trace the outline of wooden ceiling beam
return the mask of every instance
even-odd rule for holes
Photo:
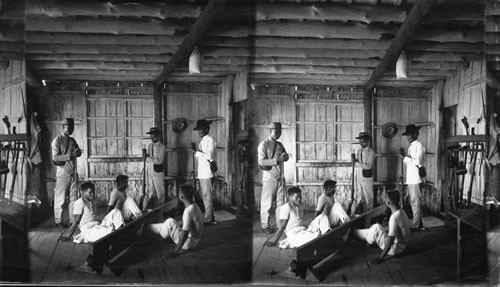
[[[303,37],[325,39],[331,38],[352,39],[381,39],[383,35],[390,34],[394,35],[397,31],[397,27],[392,25],[384,25],[384,27],[373,25],[345,23],[317,22],[310,21],[306,22],[292,22],[282,23],[278,21],[268,21],[264,22],[258,22],[253,25],[217,25],[217,29],[212,30],[207,34],[210,36],[233,37],[262,36],[291,37]]]
[[[183,30],[184,27],[175,23],[152,19],[131,19],[109,18],[87,18],[79,19],[67,17],[61,18],[53,18],[45,16],[32,15],[26,17],[25,27],[27,31],[56,32],[92,33],[99,33],[119,35],[131,34],[152,35],[173,35],[179,30]]]
[[[364,86],[365,90],[371,89],[376,83],[379,78],[384,74],[388,67],[394,63],[397,59],[414,33],[415,33],[425,18],[435,5],[436,0],[422,0],[415,3],[410,11],[408,16],[401,26],[386,54],[379,65],[374,71],[368,82]]]
[[[51,17],[84,16],[89,16],[93,17],[98,16],[127,17],[149,17],[161,19],[174,18],[197,18],[201,12],[201,6],[192,4],[178,4],[161,2],[139,3],[118,3],[106,2],[78,1],[28,0],[26,6],[26,15],[39,15]]]
[[[91,45],[69,44],[26,44],[26,50],[28,53],[51,54],[63,54],[67,53],[84,54],[142,54],[149,55],[172,54],[177,50],[177,46],[150,46],[128,45]]]
[[[289,4],[285,5],[262,3],[258,3],[254,11],[249,12],[254,13],[256,20],[259,21],[279,20],[283,19],[292,20],[334,21],[359,21],[367,24],[375,22],[402,22],[406,17],[406,12],[403,8],[387,6],[361,6],[355,5],[349,6],[329,3],[327,4],[315,4],[311,5],[297,4]],[[248,7],[239,7],[240,12],[234,11],[237,15],[242,14],[249,10]]]
[[[248,82],[259,85],[271,84],[282,85],[312,85],[335,86],[362,86],[364,81],[342,80],[332,80],[328,79],[324,80],[320,79],[289,79],[285,78],[273,79],[265,79],[257,78],[259,79],[249,78]],[[420,81],[422,82],[414,81],[379,81],[376,86],[401,87],[426,88],[432,88],[436,82],[432,81]]]
[[[184,36],[166,35],[115,35],[111,36],[107,35],[85,34],[79,33],[61,33],[39,32],[26,32],[26,43],[47,44],[76,44],[99,45],[175,45],[180,45],[184,39]]]
[[[426,29],[420,29],[414,33],[411,40],[425,41],[448,42],[461,42],[476,43],[480,43],[484,42],[484,34],[483,27],[466,28],[452,29],[446,29],[432,26],[430,27],[426,27]]]
[[[309,58],[342,58],[365,59],[381,57],[384,55],[385,50],[374,50],[376,49],[368,50],[344,49],[307,49],[301,48],[297,49],[293,48],[257,48],[249,50],[250,49],[237,49],[221,47],[204,47],[201,51],[205,56],[218,57],[237,56],[244,57],[248,56],[255,57],[286,57]]]
[[[239,47],[246,48],[250,47],[267,48],[307,48],[330,49],[334,47],[336,49],[364,49],[368,50],[373,49],[387,49],[390,44],[389,40],[356,39],[345,40],[343,39],[318,39],[312,38],[286,37],[277,37],[257,36],[259,37],[245,38],[215,37],[209,37],[205,38],[200,42],[200,46],[234,47]]]
[[[156,84],[160,84],[164,82],[169,74],[183,61],[189,56],[198,42],[205,34],[222,11],[226,3],[226,0],[210,0],[208,4],[204,8],[199,17],[198,17],[181,45],[170,61],[165,65],[161,73],[155,81]]]
[[[167,62],[173,57],[170,55],[156,55],[134,54],[129,55],[123,54],[28,54],[27,59],[31,61],[98,61],[121,62],[147,62],[162,63]]]

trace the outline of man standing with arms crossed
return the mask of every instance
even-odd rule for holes
[[[411,227],[412,231],[425,230],[422,219],[420,185],[422,183],[422,179],[419,174],[419,167],[423,166],[425,162],[425,156],[426,150],[424,146],[418,139],[420,127],[415,126],[414,124],[406,125],[406,130],[402,135],[407,137],[407,139],[410,145],[406,154],[403,149],[400,150],[403,157],[403,161],[406,167],[406,183],[408,187],[410,201],[413,217]]]
[[[213,193],[212,178],[214,177],[214,173],[211,169],[210,163],[215,160],[216,152],[216,140],[208,134],[210,130],[210,121],[203,119],[197,121],[196,127],[193,129],[199,132],[198,133],[201,139],[201,140],[197,148],[193,142],[192,147],[195,152],[195,157],[198,161],[198,178],[200,182],[201,195],[205,209],[204,218],[204,223],[212,225],[216,224],[213,206],[213,198],[212,191]]]
[[[53,164],[56,165],[56,184],[54,192],[54,214],[55,224],[57,227],[62,229],[67,227],[67,225],[63,223],[64,204],[66,203],[66,196],[69,196],[69,204],[68,208],[70,224],[74,222],[73,210],[75,201],[78,199],[77,180],[77,162],[76,158],[81,156],[82,152],[79,147],[74,138],[71,137],[74,130],[74,120],[71,118],[66,118],[63,123],[63,132],[54,139],[51,144]]]
[[[263,172],[260,213],[262,231],[268,234],[273,232],[269,224],[270,212],[273,206],[277,207],[284,204],[283,195],[284,190],[283,181],[283,163],[288,161],[289,157],[282,143],[277,141],[281,137],[282,127],[280,122],[273,122],[270,126],[270,136],[260,143],[258,147],[258,161],[259,167]],[[278,216],[276,216],[276,221],[279,221]]]
[[[366,132],[362,132],[354,139],[358,139],[361,146],[356,153],[351,154],[352,161],[355,165],[355,189],[355,197],[351,212],[354,213],[362,201],[363,203],[363,213],[373,209],[374,204],[373,181],[373,165],[375,158],[375,151],[369,146],[370,140],[370,135]]]

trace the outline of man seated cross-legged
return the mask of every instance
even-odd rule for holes
[[[332,228],[336,227],[347,222],[350,218],[340,203],[335,201],[336,181],[332,180],[326,180],[323,185],[324,189],[324,193],[319,197],[317,205],[315,212],[315,219],[310,223],[309,229],[313,229],[313,226],[323,226],[322,222],[326,219],[328,220],[328,226]],[[325,234],[327,230],[321,230],[321,234]]]
[[[198,205],[194,201],[194,193],[191,185],[183,185],[180,189],[179,198],[183,203],[185,207],[182,218],[182,227],[172,218],[168,218],[165,222],[147,225],[147,230],[159,235],[165,239],[170,238],[176,245],[175,250],[166,257],[171,258],[178,256],[181,250],[189,250],[195,248],[199,243],[202,237],[204,228],[204,217]]]

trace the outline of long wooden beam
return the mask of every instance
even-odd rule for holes
[[[49,54],[64,54],[68,53],[83,54],[128,54],[126,55],[135,54],[156,55],[167,54],[172,54],[177,50],[177,46],[166,46],[168,45],[157,46],[124,45],[91,45],[69,44],[26,44],[26,52],[30,53]]]
[[[398,31],[394,40],[378,67],[374,71],[368,82],[364,85],[364,89],[370,89],[375,86],[377,80],[383,75],[387,68],[395,62],[412,36],[417,30],[427,15],[433,8],[437,0],[420,0],[414,4],[407,18],[403,23]]]
[[[42,44],[40,43],[53,44],[65,44],[110,45],[174,45],[176,46],[181,44],[184,39],[184,36],[172,35],[112,35],[114,36],[99,34],[66,33],[36,32],[28,32],[26,34],[26,43],[35,43]]]
[[[174,18],[196,18],[200,15],[201,9],[200,5],[188,4],[180,4],[159,2],[143,3],[117,3],[107,2],[77,1],[31,0],[27,1],[26,10],[26,15],[39,15],[53,17],[82,16],[89,16],[93,17],[100,16],[123,17],[149,17],[161,19]]]
[[[311,21],[305,22],[296,21],[283,23],[278,21],[267,21],[265,22],[258,22],[253,25],[217,25],[217,29],[212,30],[207,34],[210,36],[235,37],[260,36],[293,37],[304,37],[324,39],[329,38],[360,39],[381,39],[385,35],[390,34],[394,35],[397,31],[397,27],[393,25],[385,25],[377,26],[358,23],[354,24],[350,23],[315,22]]]
[[[72,19],[67,17],[61,18],[52,18],[45,16],[32,15],[26,17],[25,27],[27,31],[58,32],[93,33],[100,33],[120,35],[127,34],[158,35],[174,35],[176,31],[183,30],[185,27],[175,23],[152,19],[95,18]]]
[[[202,12],[191,28],[190,31],[171,60],[164,66],[163,70],[159,76],[155,81],[156,84],[162,84],[166,79],[168,74],[173,71],[176,67],[190,55],[197,43],[220,14],[224,7],[226,0],[210,0],[208,4],[204,8]]]
[[[250,78],[247,80],[251,83],[260,84],[272,84],[311,85],[322,85],[326,86],[341,85],[347,85],[362,86],[364,81],[341,80],[339,81],[335,80],[301,79],[288,79],[284,78],[276,79],[256,79]],[[435,85],[435,81],[409,81],[391,80],[385,81],[386,80],[377,82],[377,87],[381,87],[385,86],[390,87],[400,87],[431,88]]]

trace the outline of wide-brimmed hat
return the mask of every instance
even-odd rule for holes
[[[421,127],[419,126],[417,127],[416,125],[412,124],[406,126],[405,131],[402,135],[408,135],[416,131],[419,131]]]
[[[357,138],[356,136],[355,139],[369,139],[370,137],[369,133],[367,132],[360,132]]]
[[[387,138],[391,138],[395,136],[398,132],[398,126],[396,123],[390,122],[385,124],[384,124],[382,128],[382,135]]]
[[[281,122],[272,122],[269,126],[270,129],[275,129],[280,130],[282,129],[282,125]]]
[[[173,131],[177,133],[183,132],[187,127],[188,125],[187,120],[184,118],[178,118],[174,119],[172,126]]]
[[[201,130],[205,128],[210,126],[211,123],[212,122],[205,119],[200,119],[202,120],[198,120],[194,129],[195,130]]]
[[[72,118],[66,118],[64,119],[62,124],[65,125],[74,125],[74,119]]]
[[[161,134],[161,130],[157,127],[151,127],[149,132],[145,133],[148,134]]]

